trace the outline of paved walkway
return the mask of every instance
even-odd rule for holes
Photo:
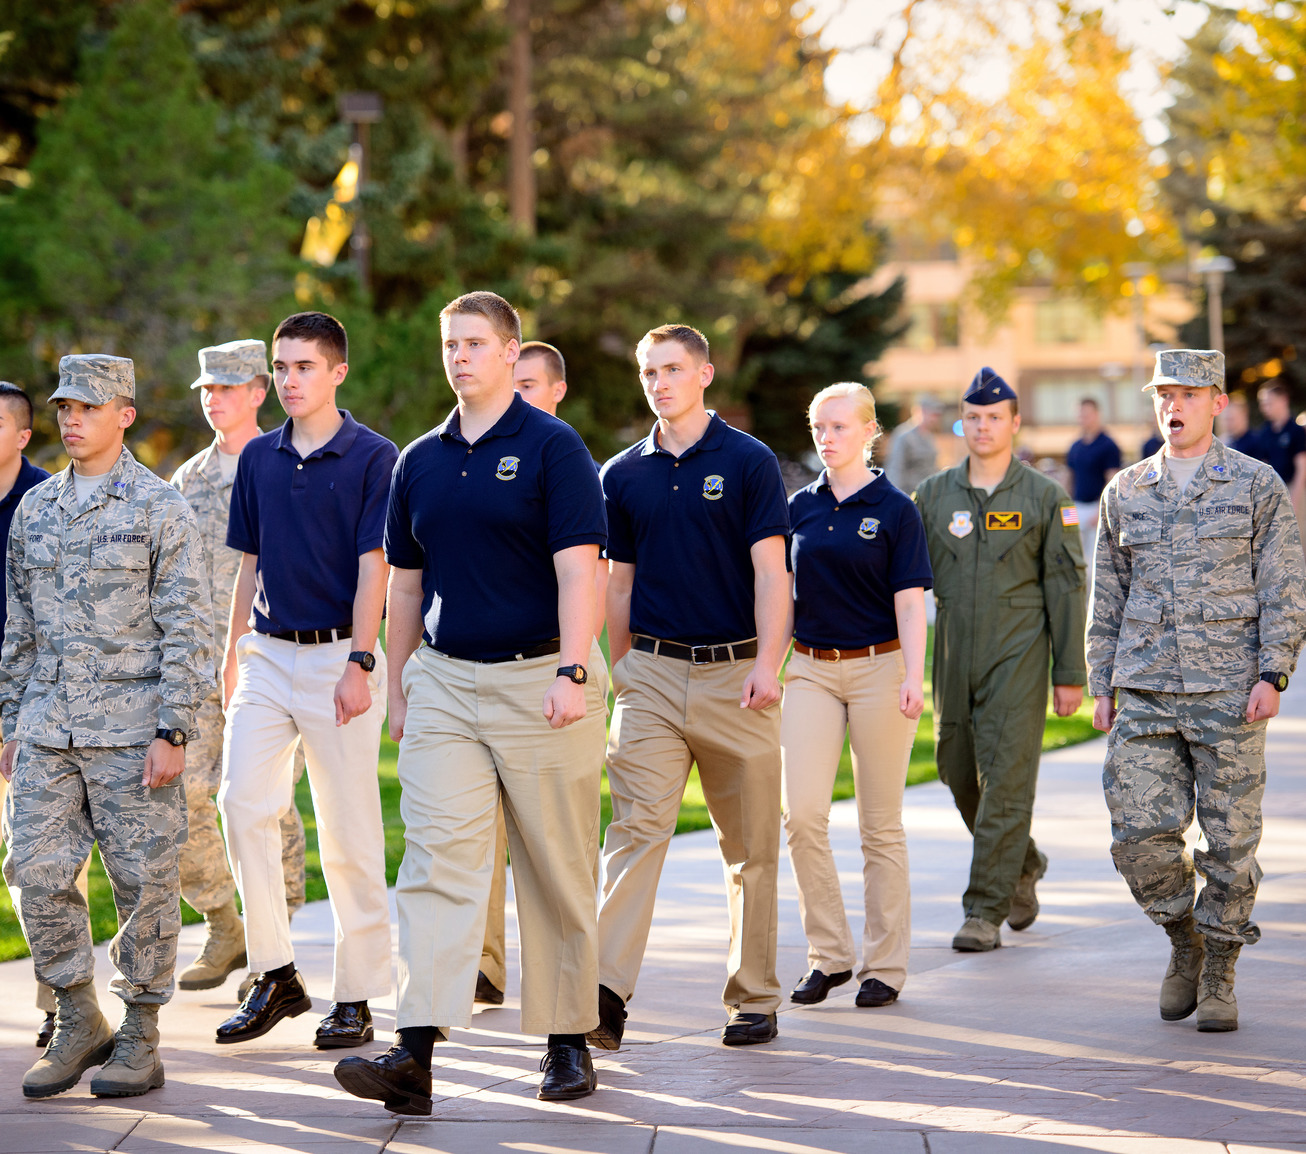
[[[1306,678],[1301,678],[1269,732],[1270,781],[1258,917],[1265,938],[1239,962],[1240,1032],[1203,1036],[1189,1022],[1164,1024],[1156,1013],[1157,987],[1167,959],[1167,939],[1139,913],[1109,861],[1107,819],[1099,787],[1102,740],[1045,757],[1034,833],[1051,857],[1039,921],[1024,934],[1004,933],[1006,947],[989,955],[955,955],[947,946],[957,926],[969,852],[965,831],[944,789],[935,784],[909,790],[907,811],[915,903],[911,977],[899,1003],[885,1010],[856,1010],[851,983],[819,1007],[785,1009],[776,1043],[731,1051],[718,1044],[726,911],[712,834],[677,837],[662,881],[656,921],[623,1051],[599,1059],[600,1091],[577,1104],[542,1104],[534,1096],[542,1045],[519,1035],[515,1002],[478,1012],[475,1026],[439,1048],[433,1118],[400,1122],[339,1090],[330,1073],[333,1061],[310,1048],[317,1015],[304,1015],[248,1047],[216,1048],[211,1030],[232,1008],[236,979],[218,991],[179,995],[162,1013],[168,1086],[146,1097],[105,1105],[90,1097],[86,1084],[45,1103],[27,1103],[18,1090],[21,1073],[35,1057],[30,963],[0,964],[0,1152],[107,1150],[144,1154],[180,1151],[481,1154],[492,1151],[700,1154],[725,1151],[1022,1154],[1084,1150],[1177,1154],[1306,1149]],[[325,904],[308,907],[294,922],[297,957],[315,994],[328,988],[331,928]],[[780,976],[788,987],[807,967],[788,862],[782,864]],[[842,802],[832,820],[849,906],[858,902],[860,872],[853,812]],[[383,1049],[393,1025],[393,1000],[374,1006]],[[112,1006],[103,947],[98,961],[102,1005]],[[183,955],[194,953],[201,927],[183,931]]]

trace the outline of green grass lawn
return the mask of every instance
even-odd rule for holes
[[[403,826],[399,816],[400,787],[397,776],[397,747],[387,736],[382,739],[379,763],[379,780],[385,828],[387,879],[393,885],[404,850]],[[92,928],[96,942],[111,938],[117,927],[110,886],[95,851],[90,876],[90,900]],[[908,785],[936,779],[932,730],[932,698],[927,675],[925,711],[921,717],[909,764]],[[1077,714],[1063,720],[1049,713],[1042,747],[1047,751],[1082,742],[1095,735],[1091,725],[1092,699],[1088,698]],[[296,798],[307,832],[307,898],[311,901],[327,897],[318,857],[316,830],[307,778],[298,785]],[[28,954],[7,889],[0,888],[0,961],[23,957]],[[690,774],[677,825],[678,833],[711,826],[696,768]],[[854,792],[850,753],[846,743],[832,795],[837,799],[851,798]],[[602,780],[602,824],[605,829],[612,815],[606,773]],[[184,923],[200,922],[200,916],[183,902],[182,909]]]

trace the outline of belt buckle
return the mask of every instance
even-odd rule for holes
[[[828,651],[834,654],[833,662],[837,663],[842,660],[842,654],[840,649],[836,648]]]
[[[717,647],[713,645],[690,646],[690,659],[692,665],[703,665],[713,663],[715,659],[715,650]],[[707,651],[710,655],[704,660],[700,660],[699,655],[701,651]]]

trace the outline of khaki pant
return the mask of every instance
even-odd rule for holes
[[[501,991],[506,988],[506,933],[507,831],[501,801],[497,811],[494,856],[494,866],[487,910],[487,917],[479,969],[494,986]]]
[[[422,645],[404,667],[403,686],[408,708],[398,763],[406,844],[397,887],[399,918],[399,998],[397,1026],[469,1026],[493,872],[502,855],[495,838],[497,807],[502,804],[517,901],[522,960],[521,1029],[526,1034],[585,1033],[598,1022],[594,866],[598,848],[606,676],[593,677],[586,688],[587,715],[560,731],[551,729],[541,712],[544,695],[555,678],[557,654],[511,663],[481,664],[449,658]],[[597,644],[589,662],[595,671],[604,670]]]
[[[774,1013],[781,1001],[776,973],[777,901],[780,811],[779,706],[760,712],[740,709],[739,702],[752,661],[724,662],[694,666],[689,661],[632,650],[613,667],[616,705],[606,758],[613,812],[604,840],[599,926],[601,983],[627,1002],[633,994],[647,942],[660,875],[691,766],[696,762],[722,858],[730,920],[730,942],[723,1004],[752,1013]]]
[[[850,738],[863,863],[865,918],[859,983],[874,978],[901,992],[905,981],[910,942],[910,900],[907,844],[902,821],[903,790],[917,724],[899,710],[899,691],[906,672],[902,652],[828,663],[795,652],[787,667],[781,725],[784,821],[808,949],[808,966],[828,974],[854,969],[857,959],[828,833],[832,790],[846,736]]]
[[[385,658],[379,650],[369,680],[372,708],[343,726],[335,725],[334,688],[345,669],[350,640],[303,646],[252,632],[240,638],[236,647],[240,678],[230,703],[224,742],[223,780],[218,797],[231,863],[244,907],[247,950],[251,972],[261,972],[293,962],[282,858],[280,818],[293,803],[293,746],[302,738],[316,819],[320,860],[336,925],[332,1001],[358,1001],[385,995],[391,988],[391,944],[381,808],[376,768],[384,713]]]

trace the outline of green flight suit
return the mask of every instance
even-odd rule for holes
[[[1074,505],[1059,484],[1015,459],[991,495],[969,484],[967,458],[958,465],[924,480],[914,495],[926,528],[938,607],[932,672],[937,765],[975,841],[969,882],[963,901],[965,914],[999,926],[1005,919],[1022,872],[1040,874],[1046,863],[1029,834],[1046,713],[1051,648],[1053,684],[1080,685],[1086,683],[1084,565]]]

